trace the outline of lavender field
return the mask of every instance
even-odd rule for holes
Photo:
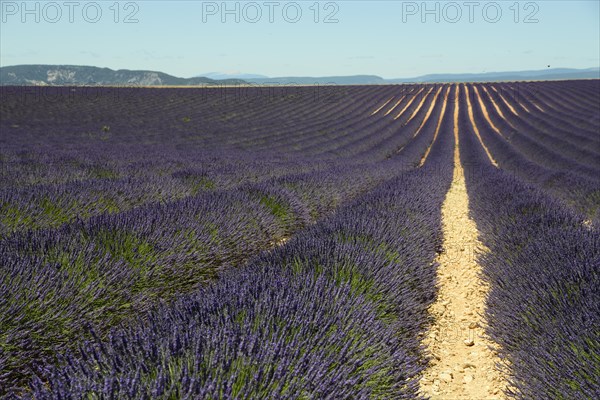
[[[442,210],[459,171],[480,246],[470,249],[488,290],[481,318],[486,321],[483,331],[498,346],[499,370],[507,380],[497,398],[540,399],[597,399],[600,388],[600,80],[569,81],[338,86],[171,88],[96,87],[0,87],[0,398],[71,399],[424,399],[422,376],[436,358],[424,343],[436,318],[429,310],[435,305],[443,280],[439,275],[440,258],[463,238],[449,236]]]

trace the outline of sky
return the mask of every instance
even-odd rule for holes
[[[272,77],[287,76],[378,75],[385,78],[404,78],[433,73],[471,73],[544,69],[548,67],[590,68],[600,66],[600,1],[427,1],[229,1],[31,1],[27,2],[0,0],[0,66],[24,64],[53,64],[90,65],[115,69],[139,69],[160,71],[180,77],[191,77],[210,72],[263,74]]]

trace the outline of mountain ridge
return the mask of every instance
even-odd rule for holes
[[[442,74],[428,74],[413,78],[403,79],[388,79],[387,81],[391,83],[419,82],[461,82],[465,81],[474,82],[503,81],[528,80],[549,80],[572,79],[600,79],[600,67],[593,67],[584,69],[566,68],[551,68],[543,70],[502,71],[496,72],[470,73]]]
[[[184,78],[176,77],[159,71],[122,69],[116,70],[92,66],[32,64],[0,67],[0,85],[4,86],[9,85],[59,86],[74,85],[119,85],[142,86],[172,86],[225,85],[243,84],[247,82],[237,79],[216,80],[204,77]]]
[[[415,83],[482,82],[538,80],[600,79],[600,66],[585,69],[563,68],[556,68],[541,70],[446,74],[431,74],[410,78],[385,79],[376,75],[326,76],[320,77],[295,76],[281,77],[266,77],[254,78],[250,76],[262,76],[257,74],[236,74],[240,76],[247,75],[248,79],[231,78],[227,79],[216,79],[200,76],[189,78],[181,78],[158,71],[144,70],[113,69],[91,66],[63,65],[30,64],[0,67],[0,85],[29,86],[107,85],[152,86],[193,86],[238,85],[365,85]],[[227,75],[219,73],[208,73],[216,78]]]

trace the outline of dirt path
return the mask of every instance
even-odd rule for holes
[[[411,99],[405,106],[394,118],[394,120],[395,120],[401,117],[405,110],[414,102],[417,97],[424,89],[425,88],[421,88],[418,92],[413,95]]]
[[[510,104],[498,90],[493,86],[492,85],[492,89],[498,93],[498,94],[506,104],[506,105],[512,109],[516,116],[518,114]],[[520,102],[516,101],[519,107],[520,107],[528,113],[530,113],[529,109],[524,105]],[[508,87],[514,92],[515,91],[514,87],[510,86]],[[516,96],[516,94],[512,94],[514,99]]]
[[[533,105],[540,111],[545,113],[545,110],[540,106],[536,103],[532,102]]]
[[[491,87],[496,93],[503,102],[515,116],[518,116],[518,113],[512,105],[508,103],[508,102],[501,93],[500,94],[494,86],[491,86]],[[487,89],[485,89],[486,91],[487,93]]]
[[[545,110],[535,102],[533,97],[530,97],[529,99],[530,103],[540,111],[545,113]],[[524,107],[520,102],[519,104],[523,107]],[[514,90],[512,86],[511,89],[513,89]]]
[[[392,112],[402,101],[407,96],[405,95],[404,95],[383,115],[386,116]]]
[[[464,87],[466,94],[467,106],[469,118],[471,122],[474,131],[478,139],[490,161],[493,165],[497,167],[498,165],[494,158],[492,156],[489,150],[485,145],[481,136],[478,128],[475,122],[473,114],[473,110],[469,95],[469,91],[468,86],[465,85]],[[456,123],[455,126],[456,128]]]
[[[376,114],[390,102],[393,100],[393,97],[388,100],[382,105],[371,113],[371,116]]]
[[[486,324],[482,317],[487,291],[485,284],[479,279],[480,267],[476,262],[474,254],[476,248],[481,248],[475,223],[468,217],[468,201],[463,168],[460,163],[458,143],[458,95],[456,98],[454,117],[454,133],[456,141],[454,156],[455,165],[453,182],[442,207],[442,221],[444,236],[444,252],[437,258],[440,265],[438,271],[440,282],[438,298],[430,310],[435,319],[425,343],[435,358],[421,380],[421,393],[434,399],[461,399],[468,400],[503,399],[504,379],[495,366],[499,359],[495,351],[489,349],[494,345],[484,334]]]
[[[486,94],[487,98],[493,106],[500,118],[506,122],[511,128],[516,129],[512,122],[506,118],[499,106],[494,99],[490,94],[488,90],[485,86],[482,86],[483,91]]]
[[[413,138],[417,136],[420,132],[421,130],[428,120],[432,112],[435,107],[437,100],[443,88],[441,86],[436,93],[428,110],[427,111],[425,116],[421,123],[415,132],[413,136]]]
[[[419,132],[429,117],[435,105],[435,103],[440,92],[442,88],[440,88],[436,94],[433,100],[432,105],[425,115],[423,120],[422,122],[415,132],[412,138],[416,137]],[[404,124],[405,125],[413,118],[421,107],[422,107],[424,101],[423,99],[413,114]],[[398,154],[402,152],[402,151],[406,146],[409,142],[407,142],[399,148],[396,152]],[[430,89],[430,91],[424,96],[426,97],[428,96],[432,89]]]
[[[431,88],[423,97],[422,99],[416,108],[413,112],[409,119],[404,123],[407,124],[418,114],[429,95],[432,92],[433,88]]]
[[[450,86],[446,92],[443,102],[442,108],[434,134],[434,136],[431,143],[427,149],[420,162],[419,167],[423,166],[438,136],[442,121],[444,117],[447,104],[448,97],[451,90]]]
[[[485,119],[490,126],[498,135],[503,136],[501,132],[500,131],[491,120],[486,106],[485,105],[482,99],[478,89],[476,86],[473,86],[473,89],[477,97],[477,99],[482,111],[482,113]]]

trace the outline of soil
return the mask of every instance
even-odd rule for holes
[[[424,89],[425,88],[421,88],[416,94],[414,94],[410,101],[406,104],[404,108],[394,117],[394,121],[395,120],[401,117],[404,112],[414,101],[417,97]]]
[[[482,100],[478,89],[474,86],[473,88],[477,97],[477,99],[479,103],[482,110],[483,115],[487,122],[494,131],[501,136],[503,136],[500,131],[491,120],[486,106],[485,105]]]
[[[426,113],[425,117],[424,118],[419,126],[415,132],[413,136],[413,138],[417,136],[420,132],[421,130],[428,120],[435,107],[438,98],[442,90],[441,86],[436,93],[430,106]],[[440,116],[440,122],[443,115],[443,111]],[[445,107],[445,102],[444,105]]]
[[[442,108],[436,128],[434,135],[434,136],[430,145],[427,149],[420,162],[419,166],[423,166],[430,152],[432,147],[436,140],[438,136],[441,125],[442,122],[444,117],[447,105],[448,96],[449,94],[451,89],[449,88],[446,92],[442,106]]]
[[[418,114],[418,113],[422,107],[430,93],[432,92],[433,88],[431,88],[423,97],[422,99],[416,108],[413,112],[409,119],[404,123],[407,124]]]
[[[482,87],[483,91],[485,92],[488,97],[488,99],[491,103],[496,111],[496,112],[512,129],[516,129],[514,125],[505,117],[502,111],[496,102],[491,96],[489,93],[488,89],[486,87]]]
[[[478,139],[486,153],[490,161],[494,166],[498,167],[497,163],[492,156],[482,139],[478,128],[474,120],[472,106],[469,95],[468,87],[464,86],[466,93],[466,97],[468,110],[468,114],[474,131]],[[457,129],[457,123],[455,120],[455,129]],[[455,108],[458,109],[458,107]]]
[[[488,287],[480,278],[481,269],[475,256],[476,249],[484,249],[478,239],[478,232],[474,221],[470,219],[464,171],[460,162],[458,144],[458,107],[454,114],[456,146],[454,156],[455,165],[453,181],[442,207],[442,222],[444,237],[444,251],[438,256],[439,293],[436,301],[429,311],[435,320],[424,342],[434,358],[420,381],[421,393],[434,399],[466,399],[470,400],[491,399],[505,399],[503,392],[506,386],[506,380],[499,367],[500,360],[495,350],[496,346],[485,334],[487,324],[483,316]]]
[[[392,101],[393,97],[391,98],[378,108],[371,113],[371,116],[376,114],[383,108],[391,101]]]
[[[501,93],[499,93],[497,89],[493,86],[491,88],[497,93],[500,98],[511,111],[515,116],[518,116],[518,112],[515,109],[504,97]],[[525,107],[521,105],[525,110],[526,112],[530,112]]]
[[[385,116],[391,113],[401,102],[406,96],[407,95],[405,95],[401,97],[384,115]]]

